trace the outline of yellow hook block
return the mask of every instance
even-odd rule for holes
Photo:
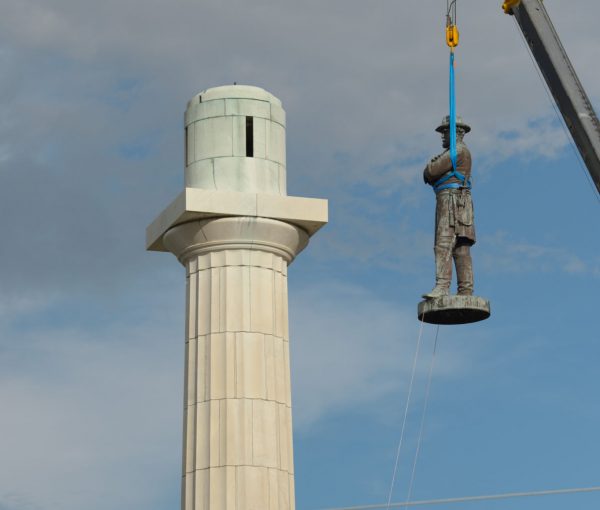
[[[502,6],[503,9],[506,14],[512,14],[512,10],[513,8],[518,6],[521,2],[521,0],[505,0]]]
[[[446,40],[447,44],[450,48],[454,48],[458,46],[459,42],[459,33],[458,29],[456,25],[448,25],[446,29]]]

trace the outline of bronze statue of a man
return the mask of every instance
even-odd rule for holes
[[[432,291],[422,296],[426,299],[432,299],[449,294],[452,277],[452,258],[456,267],[458,295],[473,295],[473,272],[470,248],[476,241],[474,221],[473,205],[471,195],[471,154],[463,140],[464,136],[472,129],[458,117],[456,124],[457,144],[456,168],[453,167],[450,151],[450,121],[447,115],[441,125],[435,130],[442,134],[442,144],[445,151],[431,159],[424,171],[424,181],[433,187],[436,195],[435,244],[436,284]]]

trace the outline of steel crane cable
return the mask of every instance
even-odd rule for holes
[[[447,15],[446,13],[447,20],[449,20],[453,22],[454,23],[451,24],[456,25],[457,17],[457,0],[447,0]]]

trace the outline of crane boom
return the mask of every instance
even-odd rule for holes
[[[512,8],[512,12],[531,49],[533,55],[558,106],[568,128],[583,159],[599,193],[600,193],[600,122],[586,93],[573,67],[545,8],[541,0],[523,0]]]

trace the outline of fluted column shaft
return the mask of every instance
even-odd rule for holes
[[[165,242],[187,268],[187,315],[182,504],[182,510],[294,510],[294,492],[287,289],[287,267],[294,254],[305,246],[306,237],[300,229],[282,222],[257,218],[222,218],[215,220],[196,221],[176,227],[165,234]]]

